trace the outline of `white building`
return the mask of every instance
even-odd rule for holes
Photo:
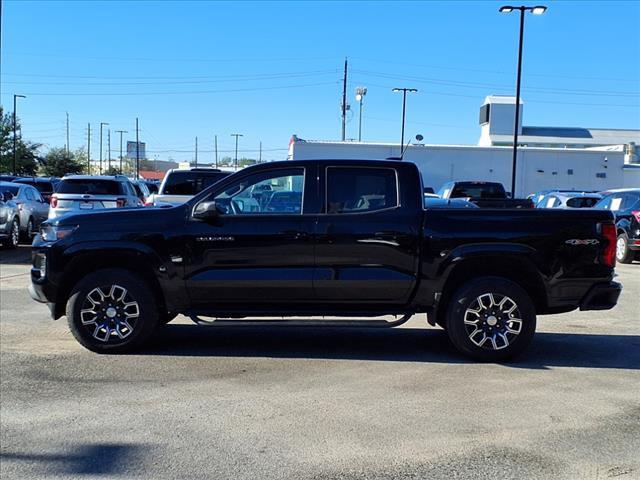
[[[520,127],[523,133],[518,154],[515,195],[522,196],[544,189],[604,190],[625,187],[640,187],[640,164],[635,148],[636,141],[640,142],[640,130],[567,129],[551,127]],[[511,184],[512,154],[513,124],[515,102],[513,97],[491,96],[486,99],[481,109],[481,135],[479,145],[409,145],[403,159],[416,163],[422,172],[424,184],[437,190],[444,182],[471,180],[501,182],[509,191]],[[306,141],[293,135],[289,147],[288,159],[386,159],[400,156],[400,144],[382,143]],[[610,143],[605,139],[616,140]]]

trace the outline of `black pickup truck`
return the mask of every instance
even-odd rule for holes
[[[346,320],[308,320],[308,325],[395,326],[417,313],[426,313],[429,323],[445,328],[453,344],[463,353],[484,361],[502,360],[521,352],[533,338],[537,315],[583,310],[611,309],[616,304],[622,286],[614,281],[616,234],[611,211],[505,210],[424,207],[421,175],[413,163],[397,161],[315,160],[268,163],[246,168],[210,187],[182,205],[168,208],[127,209],[66,216],[46,223],[34,241],[30,291],[33,298],[48,305],[54,319],[66,314],[72,334],[84,347],[97,352],[125,352],[140,347],[158,327],[182,313],[201,325],[301,325],[284,317],[336,316]],[[396,314],[397,321],[369,318]]]
[[[509,196],[501,183],[494,182],[474,181],[461,181],[445,183],[438,192],[439,197],[445,199],[464,199],[482,208],[534,208],[535,205],[531,199],[514,199]]]

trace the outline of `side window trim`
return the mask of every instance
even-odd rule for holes
[[[370,214],[374,214],[397,209],[401,207],[401,203],[399,178],[397,169],[392,167],[385,167],[350,165],[330,165],[325,167],[324,178],[324,196],[322,208],[322,212],[318,215],[329,216],[359,215]],[[329,169],[347,169],[349,168],[354,169],[361,169],[390,170],[394,172],[396,188],[396,206],[386,207],[382,209],[373,210],[358,212],[350,212],[330,213],[328,212],[329,200],[328,190],[329,186]]]

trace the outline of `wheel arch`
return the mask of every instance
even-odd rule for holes
[[[484,255],[461,260],[450,267],[450,271],[444,284],[438,304],[437,315],[437,323],[442,322],[446,313],[446,308],[455,291],[459,289],[463,284],[480,277],[497,277],[504,278],[515,283],[528,293],[538,314],[546,313],[548,307],[546,291],[542,277],[532,262],[526,258],[516,255],[494,255]]]
[[[130,249],[94,250],[93,249],[77,252],[67,259],[65,270],[60,282],[54,315],[57,319],[65,314],[66,304],[73,288],[80,280],[89,274],[102,269],[121,269],[126,270],[142,278],[150,288],[158,303],[159,311],[167,312],[166,296],[153,270],[154,262],[150,262],[148,255],[142,252]]]

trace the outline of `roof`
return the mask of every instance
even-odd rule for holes
[[[77,180],[114,180],[116,181],[127,180],[126,176],[118,175],[110,175],[112,176],[104,175],[69,175],[63,177],[62,180],[68,180],[72,179]]]
[[[515,105],[515,96],[509,95],[490,95],[485,98],[484,105],[489,103],[494,104],[508,104]],[[524,104],[522,98],[520,98],[520,105]]]
[[[548,144],[595,145],[623,145],[632,142],[640,144],[640,130],[628,129],[612,129],[590,128],[562,127],[549,127],[523,126],[521,135],[518,136],[519,143]],[[490,136],[492,143],[512,143],[513,139],[513,135],[503,135],[491,134]]]
[[[139,172],[139,176],[145,179],[150,180],[161,180],[165,177],[165,172],[158,172],[154,171],[140,170]]]

